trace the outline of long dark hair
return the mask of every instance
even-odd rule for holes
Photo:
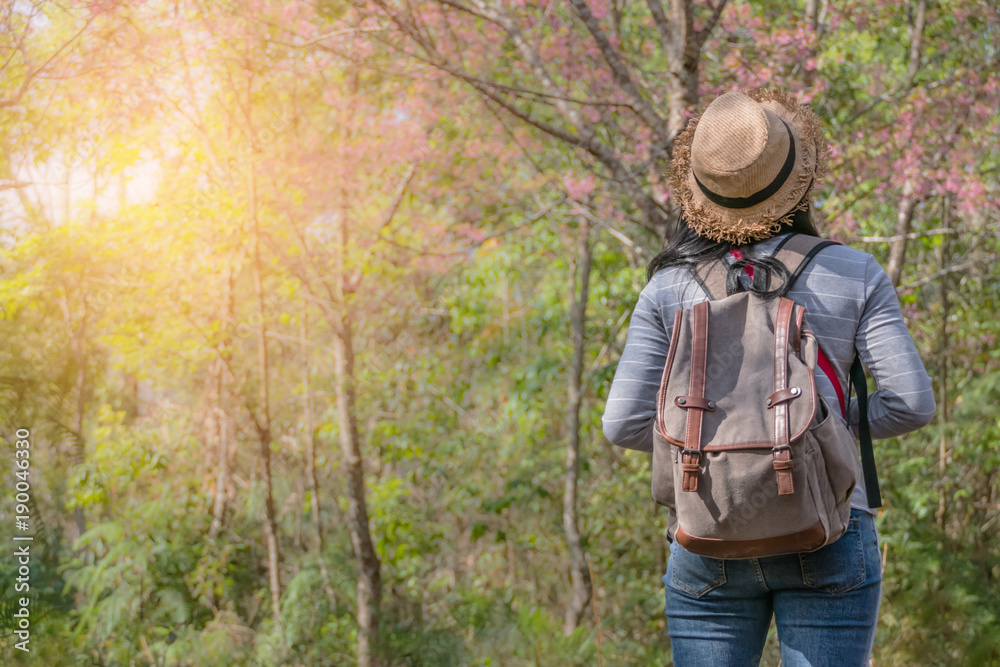
[[[721,259],[735,248],[742,253],[742,258],[735,261],[729,266],[727,277],[727,293],[736,291],[740,273],[747,264],[752,264],[754,273],[753,285],[749,290],[768,299],[782,294],[783,289],[767,290],[767,286],[776,279],[783,285],[790,274],[788,270],[777,258],[754,254],[753,244],[737,245],[725,242],[717,242],[700,236],[687,225],[678,207],[671,220],[669,238],[663,249],[650,262],[647,268],[647,283],[659,271],[667,267],[678,266],[693,268],[702,262]],[[810,211],[807,207],[793,212],[790,225],[782,227],[778,234],[793,232],[819,237],[811,218]]]

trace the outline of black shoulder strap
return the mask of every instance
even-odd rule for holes
[[[785,242],[778,248],[774,254],[777,259],[782,262],[789,272],[789,276],[782,288],[782,296],[787,293],[812,259],[823,249],[832,245],[839,245],[839,243],[803,234],[796,233],[787,238]]]
[[[850,370],[850,384],[858,396],[859,420],[858,428],[861,447],[861,457],[868,504],[870,508],[878,508],[882,505],[873,447],[867,412],[867,384],[860,356],[856,356]]]

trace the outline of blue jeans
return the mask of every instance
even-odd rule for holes
[[[866,667],[873,644],[881,593],[881,558],[873,516],[853,507],[847,532],[835,542],[813,552],[753,559],[723,560],[695,555],[673,541],[665,577],[668,627],[675,667],[746,667],[759,665],[773,613],[784,667],[821,666]]]

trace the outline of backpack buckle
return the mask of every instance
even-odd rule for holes
[[[697,491],[698,481],[698,476],[700,472],[700,468],[701,450],[684,448],[681,452],[681,459],[683,475],[682,482],[682,490],[686,492],[692,492]]]
[[[793,476],[793,464],[791,452],[791,448],[789,444],[776,445],[772,449],[773,463],[773,467],[775,471],[778,490],[778,495],[790,495],[794,493]]]

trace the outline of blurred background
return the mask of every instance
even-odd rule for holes
[[[6,665],[670,665],[661,578],[666,567],[665,510],[651,501],[649,456],[613,447],[602,435],[600,416],[647,265],[670,233],[671,200],[665,177],[675,132],[719,93],[758,85],[791,90],[820,115],[831,144],[827,175],[813,202],[822,234],[873,253],[889,272],[939,398],[936,422],[915,435],[876,443],[885,501],[879,516],[885,579],[874,665],[1000,665],[1000,497],[997,223],[1000,212],[1000,4],[994,0],[859,1],[639,0],[229,0],[3,0],[0,4],[0,515],[0,657]],[[30,654],[18,649],[17,546],[30,535]],[[763,664],[779,664],[772,630]]]

